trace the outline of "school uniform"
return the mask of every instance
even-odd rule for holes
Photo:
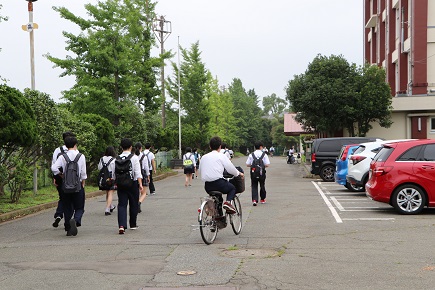
[[[131,229],[137,227],[138,204],[139,200],[139,188],[138,179],[142,178],[141,169],[138,156],[133,154],[130,160],[132,165],[133,177],[133,185],[129,188],[117,187],[118,203],[118,226],[127,229],[127,207],[129,204],[129,224]],[[125,151],[120,154],[121,157],[127,157],[132,153],[129,151]],[[115,181],[116,179],[116,172],[115,174]]]
[[[183,164],[185,160],[191,160],[192,162],[192,166],[190,167],[185,167],[184,170],[184,174],[190,174],[195,173],[196,165],[195,157],[193,153],[189,152],[183,155]]]
[[[148,181],[147,177],[149,174],[150,169],[149,166],[149,162],[148,157],[143,153],[145,152],[141,152],[138,156],[139,161],[142,159],[142,163],[141,166],[142,172],[146,172],[146,176],[145,177],[143,173],[142,176],[142,182],[143,186],[147,186],[148,188]],[[143,160],[142,158],[143,157]]]
[[[148,160],[149,170],[149,188],[150,194],[154,194],[155,192],[155,188],[153,180],[153,170],[154,170],[152,162],[155,158],[155,156],[149,149],[145,149],[143,152],[143,154],[145,154]]]
[[[70,193],[66,193],[61,190],[61,200],[64,211],[64,219],[65,231],[69,232],[70,226],[70,220],[72,217],[75,221],[77,226],[81,226],[81,220],[84,213],[85,199],[85,191],[82,185],[81,188],[78,192]],[[62,154],[55,162],[51,167],[51,169],[54,175],[60,174],[60,167],[64,173],[66,169],[67,162]],[[79,171],[80,182],[83,184],[83,181],[87,179],[86,166],[86,160],[84,154],[78,159],[77,163]],[[66,153],[71,161],[74,160],[79,152],[79,150],[69,149]],[[61,183],[58,187],[62,187]]]
[[[61,200],[62,185],[61,187],[62,181],[62,177],[59,175],[54,175],[54,178],[57,186],[56,187],[59,197],[58,204],[54,214],[54,219],[58,218],[62,219],[64,215],[64,212]],[[55,163],[59,156],[59,154],[63,153],[68,151],[68,148],[64,145],[61,146],[56,148],[53,153],[52,160],[52,165]],[[55,226],[57,227],[58,221]]]
[[[260,184],[260,200],[265,201],[266,197],[265,181],[266,179],[266,171],[264,168],[263,174],[263,178],[257,179],[253,179],[251,175],[251,191],[252,201],[258,202],[259,201],[258,196],[258,184]],[[263,164],[267,167],[270,163],[270,161],[267,154],[264,154],[263,160]],[[260,158],[264,151],[257,149],[259,150],[255,150],[253,154],[257,157],[255,158]],[[249,154],[247,161],[246,160],[246,165],[252,165],[253,160],[252,154]]]

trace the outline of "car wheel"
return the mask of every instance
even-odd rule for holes
[[[365,187],[364,186],[360,186],[352,185],[351,183],[347,182],[346,187],[349,191],[356,192],[363,192],[365,191]]]
[[[395,209],[400,213],[409,215],[413,214],[417,214],[421,212],[426,204],[426,195],[424,191],[418,186],[409,184],[410,185],[403,185],[399,187],[394,191],[392,199],[392,204]]]
[[[319,174],[323,181],[328,182],[332,182],[334,181],[334,177],[335,167],[331,165],[326,165],[322,167]]]

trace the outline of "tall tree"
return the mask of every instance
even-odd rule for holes
[[[126,129],[131,121],[125,118],[131,110],[131,103],[140,105],[145,112],[157,112],[161,102],[159,95],[159,90],[156,84],[156,74],[162,63],[162,59],[150,57],[150,52],[154,42],[152,35],[152,22],[155,4],[140,0],[108,0],[99,2],[95,5],[85,4],[90,19],[79,18],[64,7],[54,7],[55,11],[59,12],[60,16],[78,25],[82,31],[78,36],[64,31],[63,35],[68,39],[66,49],[76,56],[67,56],[65,60],[46,54],[47,58],[65,71],[60,76],[73,75],[76,79],[76,83],[70,90],[64,91],[64,98],[70,102],[72,112],[90,113],[99,115],[107,119],[115,126],[127,123],[123,128],[116,128],[117,135],[125,134]],[[148,128],[140,128],[145,132]]]
[[[264,115],[268,115],[272,114],[274,115],[283,113],[285,109],[287,106],[287,102],[283,99],[279,97],[274,93],[269,96],[264,97],[262,102]]]
[[[208,125],[210,117],[209,110],[209,91],[207,90],[208,84],[212,78],[211,74],[206,68],[201,58],[201,52],[199,49],[199,42],[192,44],[189,50],[180,47],[182,59],[179,68],[177,64],[172,63],[174,73],[172,78],[167,78],[169,95],[174,99],[178,101],[178,71],[180,68],[180,93],[181,107],[183,112],[182,129],[182,143],[186,146],[200,147],[207,143],[207,135],[203,134],[208,131]]]

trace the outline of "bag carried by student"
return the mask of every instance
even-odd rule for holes
[[[265,164],[264,166],[263,158],[265,154],[265,152],[263,152],[261,156],[258,159],[255,155],[253,151],[252,156],[253,160],[250,169],[251,167],[251,178],[257,180],[264,178],[265,174]]]
[[[146,156],[148,161],[148,157],[144,154],[143,153],[141,159],[140,157],[140,162],[142,177],[142,185],[144,186],[148,186],[148,180],[147,176],[149,175],[149,171],[148,173],[143,167],[143,161]],[[148,163],[149,165],[149,162]]]
[[[183,161],[183,165],[185,169],[192,169],[194,168],[193,161],[189,158],[193,155],[191,153],[188,157],[186,153],[184,156],[184,157],[185,157]]]
[[[134,182],[133,175],[133,169],[131,161],[133,154],[131,154],[126,157],[124,156],[118,156],[115,161],[115,167],[116,183],[117,187],[126,188],[132,187]]]
[[[77,154],[74,160],[70,160],[70,159],[66,153],[61,154],[63,155],[67,163],[64,172],[63,180],[62,184],[62,188],[65,193],[72,193],[79,192],[81,189],[80,175],[78,163],[77,163],[82,154],[80,153]]]
[[[100,190],[110,190],[114,184],[114,179],[113,181],[112,175],[108,168],[109,164],[115,159],[113,157],[106,163],[103,162],[103,158],[101,158],[102,168],[99,173],[97,181],[98,181],[98,185]]]

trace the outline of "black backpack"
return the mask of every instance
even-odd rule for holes
[[[189,156],[187,156],[187,152],[184,156],[185,158],[183,161],[183,167],[189,169],[193,169],[194,167],[193,161],[189,158],[193,155],[192,154],[191,152]]]
[[[127,157],[123,156],[118,156],[115,161],[115,169],[116,181],[117,187],[124,188],[128,188],[133,186],[134,179],[133,176],[133,169],[131,161],[133,154],[131,154]]]
[[[62,155],[65,159],[67,163],[64,172],[63,180],[62,184],[62,188],[65,193],[72,193],[79,192],[81,189],[80,175],[78,163],[77,163],[82,154],[78,153],[74,160],[71,161],[67,154],[63,153]]]
[[[108,167],[110,163],[115,159],[113,157],[106,163],[103,162],[103,158],[101,158],[101,162],[103,166],[100,171],[97,179],[98,185],[100,190],[110,190],[113,185],[113,180],[112,175],[109,171]]]
[[[147,179],[148,174],[149,176],[149,172],[145,172],[147,171],[144,169],[143,168],[143,159],[147,156],[144,154],[143,153],[141,159],[140,157],[140,162],[142,177],[142,184],[143,186],[147,186],[148,184]],[[148,156],[147,159],[148,161]],[[149,165],[149,162],[148,163]]]
[[[263,158],[265,154],[265,152],[263,152],[261,156],[258,159],[255,155],[253,151],[252,155],[253,159],[250,169],[251,167],[251,178],[256,180],[264,178],[265,172],[265,166],[263,160]]]

